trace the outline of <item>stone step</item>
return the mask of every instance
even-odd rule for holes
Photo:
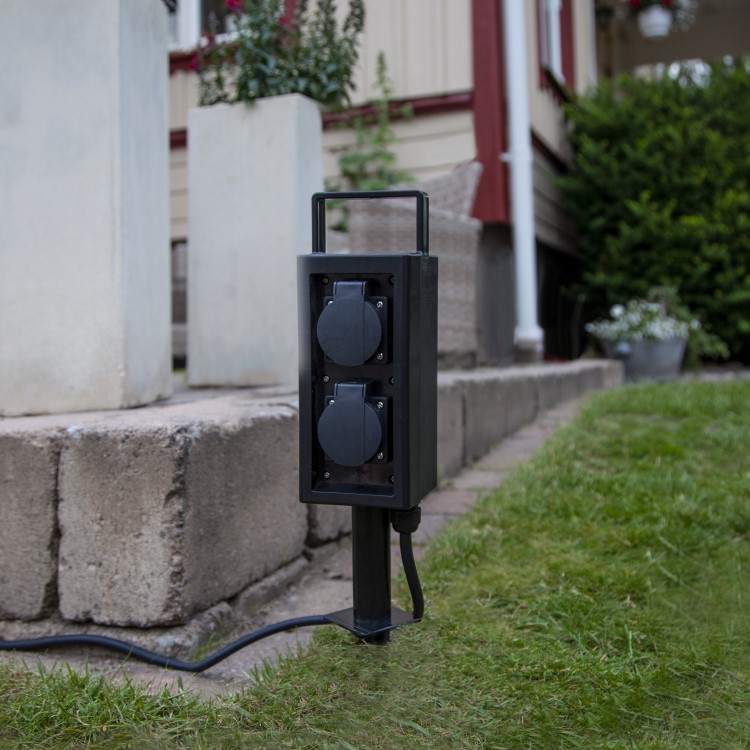
[[[139,409],[0,419],[0,619],[0,637],[18,637],[19,628],[32,635],[44,619],[56,623],[93,623],[107,627],[154,628],[154,638],[163,636],[162,628],[183,625],[225,602],[235,601],[251,586],[309,556],[310,552],[350,531],[349,507],[303,505],[298,502],[298,428],[296,394],[271,388],[182,390],[162,403]],[[438,466],[441,480],[454,475],[544,410],[597,389],[622,383],[621,364],[604,360],[583,360],[571,363],[440,373],[438,377]]]

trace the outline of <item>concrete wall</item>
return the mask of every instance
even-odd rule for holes
[[[146,403],[169,393],[171,386],[169,299],[167,130],[166,8],[153,0],[69,0],[63,12],[54,0],[29,3],[0,0],[0,65],[5,72],[0,83],[0,397],[0,415],[122,407]]]
[[[246,587],[299,558],[305,550],[336,538],[351,527],[348,507],[304,505],[298,502],[297,450],[298,428],[296,408],[287,396],[265,398],[242,390],[176,398],[169,405],[130,411],[0,419],[0,619],[29,620],[56,617],[71,622],[143,627],[173,625],[241,593]],[[622,382],[621,365],[610,361],[581,361],[569,364],[439,374],[438,459],[440,478],[449,477],[547,408],[568,399]]]

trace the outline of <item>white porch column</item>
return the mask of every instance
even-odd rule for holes
[[[147,403],[171,392],[169,241],[168,226],[167,12],[162,0],[33,0],[0,0],[0,163],[0,416],[124,407]]]
[[[188,337],[188,380],[191,385],[241,386],[297,383],[298,342],[296,256],[311,251],[311,195],[322,189],[321,115],[317,103],[297,93],[257,100],[254,104],[222,104],[190,110],[188,137],[189,148]]]
[[[525,4],[516,0],[503,0],[504,22],[510,149],[505,157],[510,166],[511,190],[512,231],[515,263],[516,307],[515,347],[518,359],[524,361],[535,361],[541,358],[543,351],[543,330],[538,326],[537,307],[537,276],[533,192],[533,157],[531,143],[530,111],[528,87]]]

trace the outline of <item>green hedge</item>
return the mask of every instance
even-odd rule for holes
[[[605,315],[611,305],[644,296],[654,286],[675,286],[684,304],[701,319],[707,329],[726,341],[733,357],[750,362],[750,69],[743,63],[721,63],[698,76],[683,71],[680,76],[651,81],[623,78],[609,82],[567,106],[575,161],[573,171],[560,182],[580,230],[584,262],[584,289],[589,319]]]

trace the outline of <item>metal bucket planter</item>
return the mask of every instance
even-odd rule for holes
[[[626,381],[633,382],[649,380],[669,380],[674,379],[679,375],[686,345],[686,339],[672,339],[670,340],[646,340],[626,342],[631,352],[626,357],[623,351],[616,351],[619,342],[603,340],[599,341],[607,357],[624,359]]]
[[[637,22],[641,35],[645,38],[662,38],[667,36],[670,32],[672,26],[673,18],[671,11],[661,6],[651,6],[639,12],[637,16]]]

